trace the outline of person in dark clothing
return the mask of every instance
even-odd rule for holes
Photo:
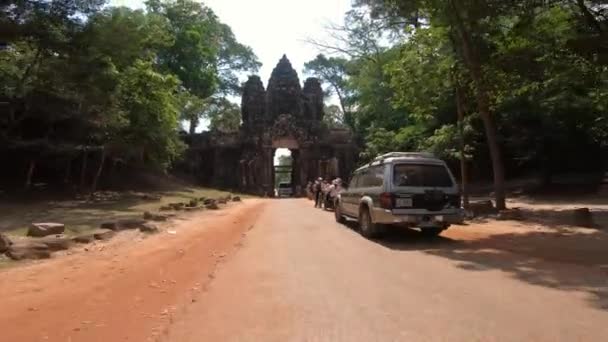
[[[313,185],[313,189],[315,201],[315,208],[321,208],[322,204],[322,179],[320,176],[315,182]]]

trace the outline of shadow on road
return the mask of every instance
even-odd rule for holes
[[[490,270],[499,270],[507,273],[514,278],[534,285],[569,291],[579,291],[589,294],[589,303],[599,309],[608,310],[608,247],[608,234],[600,231],[592,233],[552,233],[533,231],[522,234],[497,234],[471,240],[442,236],[430,239],[411,229],[391,231],[387,236],[374,242],[396,251],[419,251],[432,255],[450,259],[456,262],[456,266],[465,270],[479,272]]]

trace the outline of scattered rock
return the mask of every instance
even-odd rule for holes
[[[169,203],[168,206],[172,208],[174,210],[182,210],[184,208],[185,204],[183,203]]]
[[[146,211],[145,213],[144,211],[143,217],[145,220],[158,221],[165,221],[169,218],[167,217],[169,216],[161,214],[153,213]]]
[[[81,234],[77,236],[73,237],[73,239],[72,240],[77,243],[82,243],[84,244],[93,242],[95,239],[95,237],[93,233],[91,232],[92,233],[87,233]]]
[[[469,208],[468,208],[473,214],[475,216],[494,214],[498,211],[496,209],[494,206],[492,201],[490,200],[486,200],[484,201],[478,201],[469,203]]]
[[[47,245],[42,243],[36,242],[24,242],[11,245],[6,253],[8,257],[14,260],[35,259],[43,259],[50,258],[51,254],[49,249]]]
[[[205,205],[205,208],[212,210],[218,210],[219,208],[218,204],[216,202],[212,202],[212,203]]]
[[[6,235],[2,234],[0,234],[0,254],[6,252],[13,243],[12,242]]]
[[[28,229],[27,236],[34,237],[42,237],[52,235],[63,234],[65,229],[65,225],[61,223],[52,223],[32,223]]]
[[[592,228],[596,226],[594,221],[593,216],[589,208],[578,208],[572,210],[571,216],[573,221],[573,224],[577,226],[584,227]]]
[[[522,220],[523,218],[523,214],[521,210],[517,208],[513,208],[513,209],[504,210],[500,210],[497,217],[498,220]]]
[[[65,250],[69,249],[73,244],[73,240],[72,240],[64,235],[58,235],[54,236],[47,236],[40,239],[37,241],[46,245],[50,251],[54,251]]]
[[[199,202],[203,202],[208,198],[206,197],[200,197],[199,200]]]
[[[162,198],[162,196],[155,194],[143,194],[141,197],[141,199],[145,200],[149,200],[160,201]]]
[[[105,222],[100,225],[100,228],[105,229],[114,230],[112,231],[118,230],[118,226],[117,222]]]
[[[94,239],[99,240],[108,240],[112,238],[115,234],[115,232],[111,230],[107,229],[99,229],[92,232],[93,234]]]
[[[155,224],[151,223],[146,223],[142,225],[139,228],[140,231],[146,233],[157,233],[160,231],[158,227]]]
[[[225,204],[227,203],[227,199],[225,198],[219,198],[218,200],[217,198],[217,203],[221,204]]]
[[[199,200],[197,199],[191,199],[188,204],[188,207],[197,207],[199,203]]]
[[[143,225],[146,224],[146,221],[142,219],[122,219],[117,222],[118,226],[120,230],[129,229],[135,229],[139,228]]]
[[[203,202],[204,205],[208,205],[217,202],[213,199],[208,199],[210,198],[206,199]]]
[[[240,202],[241,200],[240,196],[234,196],[232,199],[233,202]]]
[[[174,209],[171,206],[167,205],[163,206],[162,206],[158,209],[161,211],[169,211]]]

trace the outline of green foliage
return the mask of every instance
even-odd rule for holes
[[[545,175],[560,172],[601,172],[608,163],[608,62],[608,42],[605,38],[608,31],[608,11],[595,1],[510,2],[455,0],[361,0],[356,2],[356,15],[347,14],[345,27],[331,27],[333,44],[318,45],[346,58],[345,86],[349,91],[356,132],[364,145],[362,159],[366,160],[377,154],[393,150],[427,150],[454,162],[459,158],[460,133],[458,129],[456,91],[462,94],[465,157],[474,165],[474,176],[488,176],[492,166],[487,138],[490,133],[484,123],[488,118],[496,124],[499,151],[506,157],[504,167],[510,176],[541,172]]]
[[[207,109],[205,115],[210,121],[209,128],[213,131],[217,131],[225,133],[238,132],[241,122],[240,106],[231,102],[224,98],[220,98],[215,100]]]
[[[179,140],[177,128],[179,116],[177,104],[174,95],[177,91],[178,81],[174,75],[164,75],[155,71],[151,63],[138,61],[123,73],[120,82],[120,103],[127,116],[129,124],[122,131],[118,139],[126,146],[135,147],[143,153],[153,164],[166,168],[183,150],[183,143]]]
[[[124,7],[102,7],[104,0],[62,0],[42,1],[26,0],[0,5],[0,41],[8,43],[0,52],[0,154],[14,153],[21,158],[12,164],[28,163],[31,158],[50,157],[45,160],[49,169],[60,169],[65,161],[80,157],[82,151],[97,151],[106,146],[107,158],[126,163],[141,163],[166,170],[185,148],[178,137],[181,120],[189,120],[195,128],[201,117],[211,118],[212,126],[225,131],[238,129],[238,107],[226,105],[222,97],[238,90],[237,72],[258,69],[259,63],[250,48],[239,43],[229,27],[221,22],[209,8],[199,2],[191,0],[150,0],[146,10],[134,10]],[[222,111],[213,103],[222,102]]]

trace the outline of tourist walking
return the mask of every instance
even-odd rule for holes
[[[322,197],[322,183],[323,179],[319,176],[313,185],[313,188],[315,200],[315,208],[319,208],[321,207]]]

